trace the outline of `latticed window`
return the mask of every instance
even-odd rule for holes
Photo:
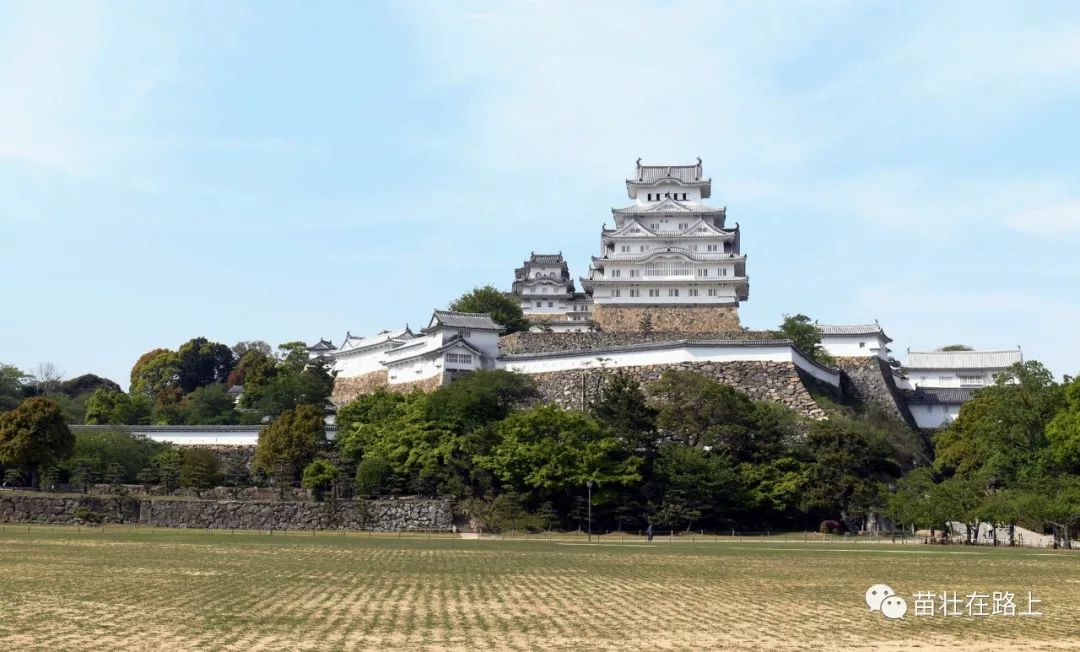
[[[688,263],[681,261],[671,261],[669,262],[659,262],[651,264],[645,267],[644,276],[649,277],[668,277],[691,276],[690,267]]]

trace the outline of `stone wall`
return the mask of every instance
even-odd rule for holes
[[[869,357],[835,357],[835,366],[843,372],[845,393],[865,403],[878,406],[888,415],[901,420],[913,429],[917,429],[914,419],[894,379],[891,368],[887,362],[876,356]]]
[[[651,333],[633,332],[534,333],[516,333],[500,338],[500,354],[542,353],[600,349],[615,346],[649,343],[663,343],[688,339],[688,334],[684,332],[657,331]],[[693,333],[692,340],[758,340],[781,339],[776,333],[769,331],[739,330]]]
[[[116,496],[28,495],[0,495],[0,523],[76,524],[85,522],[86,510],[104,518],[108,522],[157,527],[277,530],[292,529],[357,529],[381,531],[412,530],[450,530],[453,519],[453,503],[447,500],[417,500],[345,501],[336,503],[207,500],[155,499]]]
[[[335,378],[334,385],[331,396],[331,402],[339,407],[353,400],[358,396],[371,393],[380,388],[385,388],[388,384],[388,371],[384,369],[352,377],[341,377]]]
[[[343,406],[354,400],[359,396],[369,394],[381,389],[402,393],[408,393],[418,389],[425,392],[430,392],[442,386],[445,380],[442,374],[421,380],[395,384],[388,384],[388,372],[384,370],[353,377],[339,377],[335,379],[330,402],[339,407]]]
[[[691,333],[711,333],[740,330],[737,305],[686,304],[680,305],[628,305],[594,304],[592,318],[600,330],[610,332],[640,332],[642,321],[646,315],[650,316],[653,331],[665,331],[684,334]]]
[[[807,383],[814,383],[812,379],[804,375],[790,362],[735,361],[731,362],[689,362],[661,365],[622,367],[616,370],[569,370],[532,374],[543,400],[568,409],[580,409],[596,398],[603,384],[612,374],[621,372],[638,381],[647,390],[649,384],[658,379],[663,372],[669,369],[677,369],[695,371],[739,390],[756,399],[777,402],[808,418],[822,419],[826,416],[807,389]]]

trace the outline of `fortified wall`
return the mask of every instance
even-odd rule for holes
[[[655,331],[677,331],[683,334],[695,334],[740,331],[740,324],[737,305],[723,306],[710,304],[644,305],[610,304],[594,304],[592,311],[592,319],[601,330],[611,333],[632,333],[642,331],[642,322],[648,320]]]
[[[805,417],[817,420],[825,418],[826,414],[818,405],[808,389],[808,385],[820,385],[815,380],[804,375],[792,363],[776,362],[736,361],[732,362],[685,362],[673,364],[621,367],[616,369],[566,370],[532,374],[543,401],[554,403],[566,409],[583,409],[598,398],[603,387],[617,373],[623,373],[641,384],[645,390],[665,372],[672,369],[693,371],[735,388],[758,400],[767,400],[779,403]]]
[[[848,394],[862,402],[878,406],[888,415],[902,421],[914,430],[918,428],[901,391],[897,386],[890,365],[878,356],[866,357],[834,357],[835,364],[844,374],[846,380],[844,390]]]
[[[0,494],[0,523],[79,524],[91,520],[154,527],[220,529],[283,530],[340,529],[383,531],[415,530],[430,531],[450,531],[453,520],[453,502],[446,500],[341,501],[333,503],[270,501],[157,499],[115,496]]]

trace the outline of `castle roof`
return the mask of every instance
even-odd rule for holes
[[[880,325],[876,322],[872,324],[841,325],[829,324],[820,324],[815,322],[815,326],[823,336],[847,336],[870,335],[879,335],[889,342],[894,341],[886,335]]]
[[[637,204],[622,208],[613,208],[611,212],[616,215],[641,214],[670,214],[693,213],[725,214],[726,208],[713,207],[700,202],[690,201],[680,201],[669,198],[665,198],[662,202],[644,205]]]
[[[393,331],[387,330],[382,331],[375,335],[367,337],[357,337],[347,333],[345,340],[339,349],[337,353],[347,353],[362,350],[385,343],[392,340],[406,340],[414,338],[415,334],[407,326],[402,329]]]
[[[477,330],[490,330],[501,331],[503,327],[493,321],[489,313],[470,313],[451,311],[435,310],[428,327],[425,332],[438,327],[461,328]]]
[[[321,352],[332,351],[336,348],[330,340],[320,339],[319,342],[307,348],[308,352]]]
[[[560,251],[558,254],[539,254],[531,253],[529,261],[526,262],[526,265],[531,264],[542,264],[546,265],[555,264],[564,264],[564,259]]]
[[[411,354],[401,356],[399,355],[383,361],[383,364],[388,367],[421,358],[435,357],[450,349],[461,347],[466,349],[479,357],[483,357],[483,353],[472,345],[459,334],[450,338],[442,345],[436,348],[430,349],[423,349]],[[401,348],[395,350],[396,353],[401,351]]]
[[[980,388],[947,388],[919,387],[914,392],[907,400],[908,403],[915,404],[960,404],[969,401],[973,396],[974,391]]]
[[[642,165],[640,157],[637,161],[634,178],[626,180],[628,195],[632,198],[636,198],[638,187],[646,187],[662,183],[674,183],[680,185],[700,186],[701,198],[708,198],[711,193],[711,179],[703,177],[701,160],[699,157],[695,165]]]
[[[1023,361],[1022,353],[1019,349],[999,351],[939,351],[919,352],[909,351],[904,366],[905,370],[924,369],[1004,369],[1012,365]]]

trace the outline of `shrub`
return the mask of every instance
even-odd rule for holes
[[[73,514],[76,518],[92,523],[100,523],[105,519],[105,515],[81,506],[74,509]]]
[[[358,495],[368,496],[386,493],[390,490],[393,477],[393,470],[389,462],[384,458],[376,456],[365,456],[357,468],[356,479],[356,488]]]
[[[317,459],[309,464],[303,471],[302,484],[307,489],[312,492],[312,497],[317,501],[323,501],[326,490],[332,487],[339,470],[329,461],[322,459]]]
[[[203,448],[188,448],[183,451],[183,456],[180,471],[180,482],[182,486],[203,489],[209,488],[215,485],[220,475],[220,465],[216,454],[211,450]]]

